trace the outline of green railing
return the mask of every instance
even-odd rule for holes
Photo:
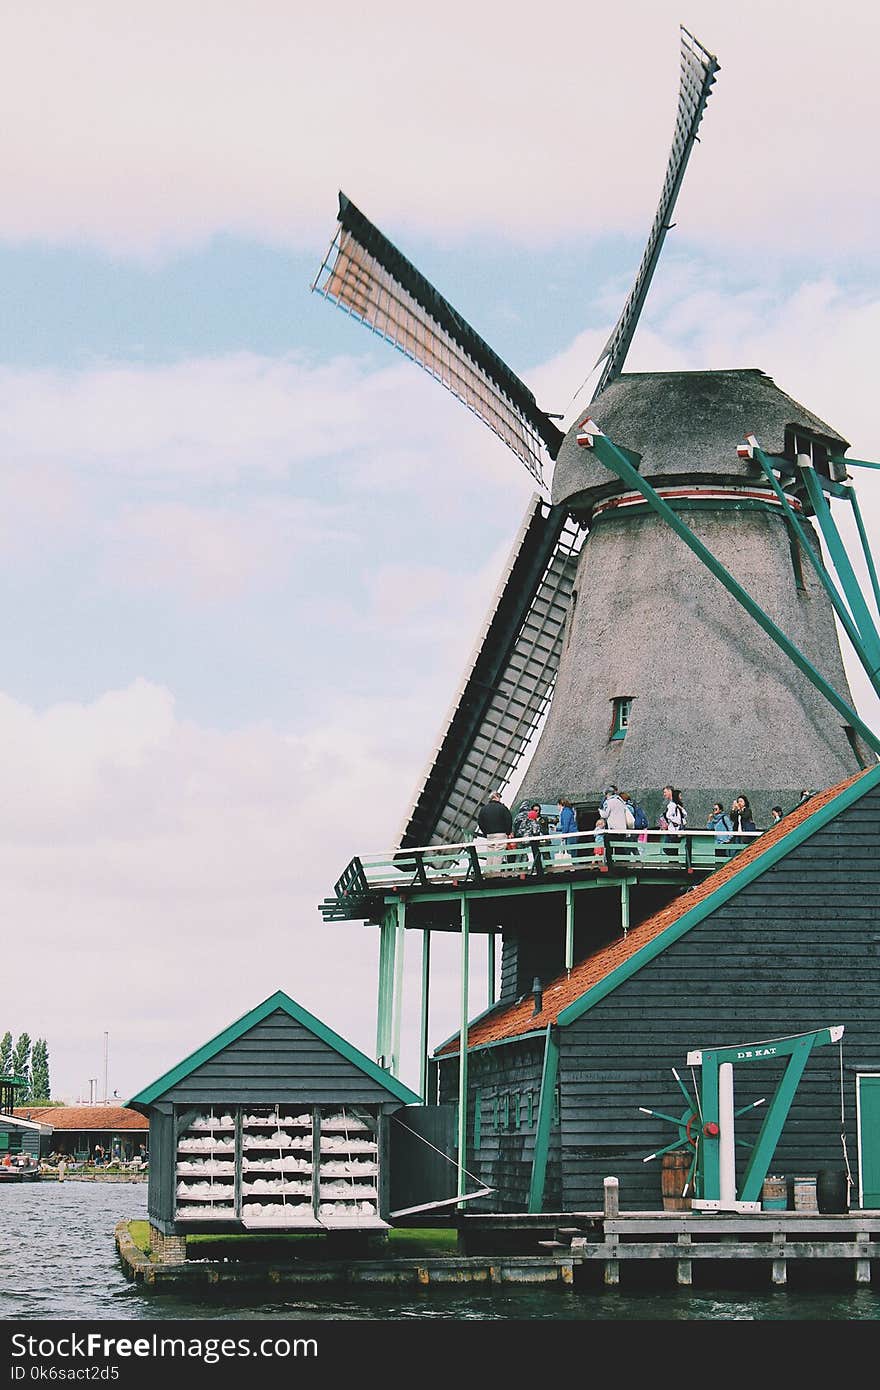
[[[602,873],[618,870],[630,872],[712,872],[764,832],[748,832],[722,843],[713,830],[686,831],[675,834],[663,830],[577,832],[491,842],[484,839],[453,845],[427,846],[356,858],[347,867],[334,889],[340,900],[382,889],[429,890],[451,885],[480,887],[486,880],[533,880],[554,875],[589,872]]]

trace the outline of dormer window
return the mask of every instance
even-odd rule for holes
[[[620,740],[625,737],[630,719],[633,697],[627,696],[613,698],[613,713],[611,735],[611,740]]]

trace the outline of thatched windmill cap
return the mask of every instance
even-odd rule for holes
[[[614,442],[642,455],[640,474],[651,481],[741,484],[763,480],[759,464],[737,457],[736,447],[751,432],[766,453],[793,453],[792,435],[799,428],[825,444],[832,453],[843,453],[850,445],[839,433],[785,393],[760,369],[715,371],[635,373],[621,374],[590,404],[588,413]],[[589,511],[597,501],[621,491],[621,483],[600,463],[592,451],[577,444],[578,420],[568,432],[559,452],[552,481],[552,503]]]

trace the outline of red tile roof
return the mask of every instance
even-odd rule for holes
[[[98,1105],[99,1106],[19,1107],[12,1112],[19,1118],[35,1120],[59,1130],[92,1131],[149,1130],[149,1120],[136,1111],[122,1106]]]
[[[659,936],[694,907],[737,876],[816,812],[865,774],[866,769],[831,788],[815,794],[809,801],[791,811],[775,826],[766,831],[733,859],[688,891],[629,931],[627,935],[612,942],[575,965],[569,974],[561,973],[543,989],[541,1012],[533,1014],[534,1000],[530,992],[521,1002],[503,1006],[477,1020],[468,1030],[468,1048],[506,1040],[543,1029],[556,1022],[562,1011],[631,958],[648,943]],[[457,1035],[435,1051],[437,1056],[457,1053],[460,1047]]]

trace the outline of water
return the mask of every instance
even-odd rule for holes
[[[122,1219],[146,1219],[147,1184],[66,1181],[15,1185],[0,1189],[0,1322],[111,1320],[388,1320],[426,1323],[438,1320],[496,1322],[551,1320],[562,1322],[680,1321],[829,1321],[868,1322],[880,1320],[880,1287],[848,1284],[834,1290],[760,1289],[752,1290],[594,1290],[559,1287],[503,1287],[484,1292],[470,1288],[327,1290],[304,1292],[231,1287],[157,1292],[126,1280],[113,1241],[114,1226]]]

